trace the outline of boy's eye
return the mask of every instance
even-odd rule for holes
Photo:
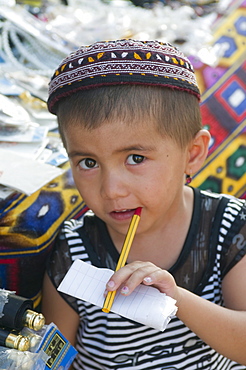
[[[79,162],[79,166],[83,169],[92,169],[98,167],[98,166],[97,162],[93,159],[89,158],[86,158],[84,159]]]
[[[134,155],[130,155],[127,159],[127,163],[131,165],[133,165],[141,163],[144,161],[145,157],[141,155],[133,154]]]

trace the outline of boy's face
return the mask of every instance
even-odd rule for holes
[[[93,130],[86,129],[82,126],[70,126],[64,133],[67,149],[70,159],[73,174],[76,185],[88,207],[93,210],[95,214],[105,222],[112,237],[118,237],[125,236],[131,218],[136,207],[142,207],[141,221],[138,228],[137,233],[151,233],[166,223],[179,212],[180,203],[183,199],[183,190],[184,174],[188,155],[186,150],[181,150],[175,142],[169,138],[165,138],[158,133],[155,125],[151,122],[136,122],[129,125],[123,122],[108,122]]]

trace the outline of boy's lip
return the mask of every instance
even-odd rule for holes
[[[115,210],[111,212],[110,211],[110,216],[115,220],[119,221],[123,220],[122,221],[130,219],[133,216],[136,209],[136,208],[132,209],[127,209]]]

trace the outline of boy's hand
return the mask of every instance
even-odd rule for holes
[[[149,262],[135,261],[131,263],[126,265],[112,275],[112,276],[108,282],[106,288],[109,291],[120,290],[121,294],[125,295],[129,295],[137,286],[141,284],[150,285],[158,289],[160,292],[165,293],[169,296],[173,298],[178,302],[179,294],[179,290],[172,275],[167,271],[160,268]]]

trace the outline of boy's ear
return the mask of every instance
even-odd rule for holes
[[[185,172],[189,175],[192,175],[198,171],[202,166],[207,156],[210,139],[211,138],[210,133],[206,130],[202,129],[197,133],[195,137],[191,142],[188,149],[188,158]]]

